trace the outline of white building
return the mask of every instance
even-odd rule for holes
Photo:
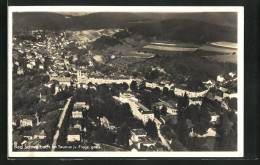
[[[33,126],[33,122],[32,118],[28,117],[28,119],[26,116],[24,119],[23,117],[20,121],[20,126],[22,127]]]
[[[68,129],[67,142],[71,142],[80,141],[81,140],[80,135],[80,129],[76,128],[70,128]]]

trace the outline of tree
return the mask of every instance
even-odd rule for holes
[[[144,81],[143,80],[139,86],[139,90],[143,91],[146,87],[146,82]]]
[[[189,99],[186,93],[186,91],[184,95],[184,96],[178,99],[178,105],[177,106],[179,110],[184,109],[182,108],[187,108],[189,104]]]
[[[123,90],[127,91],[129,89],[129,85],[127,83],[123,82],[122,86]]]
[[[156,98],[160,97],[161,91],[159,87],[154,88],[152,89],[152,93]]]
[[[175,93],[174,90],[169,90],[168,95],[167,96],[171,99],[175,97]]]
[[[167,112],[167,109],[164,105],[161,109],[161,115],[166,116]]]
[[[188,107],[189,103],[189,99],[187,93],[185,92],[183,99],[183,105],[185,108]]]
[[[132,81],[130,85],[130,89],[135,92],[138,90],[137,83],[136,81]]]
[[[172,139],[171,148],[175,151],[188,151],[186,147],[184,147],[182,143],[176,139]]]
[[[174,125],[174,129],[177,134],[178,134],[180,142],[185,146],[187,145],[189,137],[189,134],[190,130],[189,130],[187,125],[186,123],[186,119],[184,114],[182,114],[177,117],[179,118],[177,123],[178,124]]]
[[[164,96],[168,96],[169,89],[166,87],[164,87],[163,90],[162,95]]]
[[[151,119],[149,119],[144,128],[144,129],[147,133],[147,135],[154,139],[155,138],[159,137],[158,136],[157,128],[155,122],[150,120]]]
[[[117,143],[120,145],[122,145],[126,148],[130,147],[129,146],[130,130],[126,123],[125,122],[119,130],[118,129],[117,139]]]

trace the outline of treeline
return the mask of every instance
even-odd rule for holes
[[[135,33],[150,37],[156,37],[157,39],[166,40],[179,41],[183,42],[206,43],[210,41],[225,41],[236,42],[237,40],[237,34],[236,36],[237,31],[236,28],[235,28],[224,26],[217,25],[199,21],[187,19],[169,19],[171,20],[166,20],[159,22],[154,22],[139,24],[129,28],[130,33]]]

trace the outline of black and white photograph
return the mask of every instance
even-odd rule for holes
[[[8,102],[8,149],[9,157],[144,157],[243,157],[243,116],[244,112],[243,97],[243,28],[244,24],[243,19],[244,14],[243,7],[133,7],[69,6],[57,7],[40,6],[15,7],[9,6],[8,11]]]

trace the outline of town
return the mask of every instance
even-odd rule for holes
[[[13,69],[13,108],[12,131],[13,151],[130,151],[135,152],[144,151],[236,151],[237,125],[237,81],[236,64],[230,63],[224,63],[213,60],[207,56],[193,57],[198,53],[204,52],[209,53],[212,47],[213,54],[217,52],[223,56],[236,57],[236,48],[231,43],[219,42],[210,43],[206,45],[198,44],[188,45],[184,43],[155,39],[151,41],[143,35],[136,34],[132,29],[114,29],[88,30],[81,32],[75,32],[67,30],[47,30],[43,29],[18,31],[13,36],[13,47],[12,51]],[[205,73],[197,76],[193,68]],[[186,68],[189,63],[191,69]],[[206,70],[201,69],[202,65]],[[171,52],[174,56],[169,55]]]

